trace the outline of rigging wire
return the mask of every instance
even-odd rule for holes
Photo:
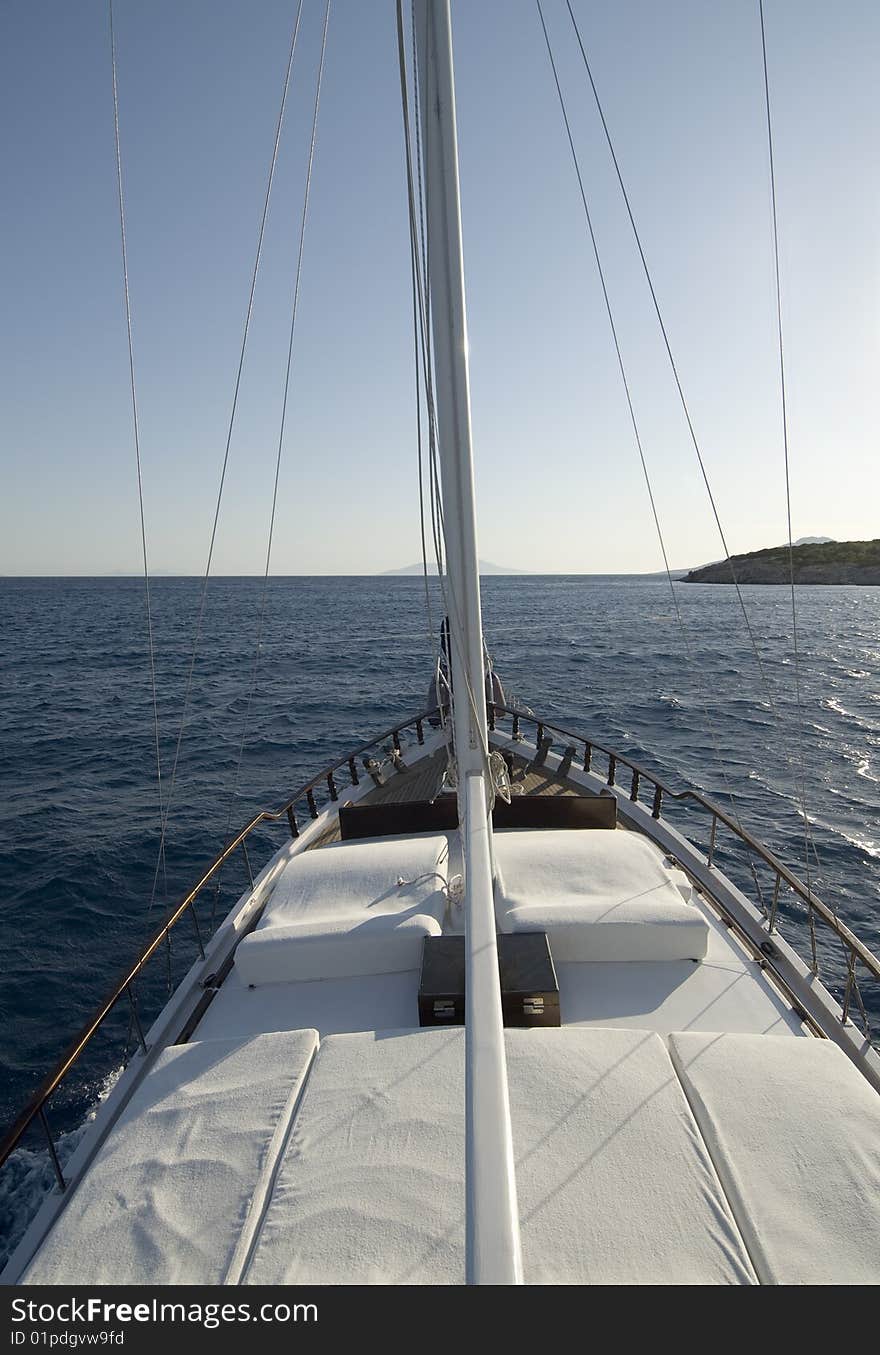
[[[415,399],[420,535],[429,653],[434,653],[436,646],[430,593],[425,520],[425,496],[423,447],[422,436],[421,379],[419,354],[418,306],[415,279],[415,261],[412,257],[413,328],[415,383]]]
[[[269,205],[276,167],[279,146],[304,0],[299,0],[292,33],[262,212],[231,408],[228,424],[222,466],[205,570],[202,582],[196,623],[186,682],[183,706],[177,738],[168,794],[162,821],[159,850],[160,860],[164,853],[168,824],[175,788],[177,771],[191,694],[193,677],[204,617],[210,571],[214,551],[243,370]],[[155,901],[159,870],[158,860],[146,914],[151,910]]]
[[[413,171],[412,134],[409,116],[409,100],[402,0],[397,0],[398,55],[404,120],[409,218],[414,280],[418,295],[418,311],[428,419],[432,517],[432,526],[440,589],[449,626],[450,646],[455,629],[461,645],[464,629],[458,599],[443,569],[443,543],[445,532],[437,455],[436,412],[433,391],[429,317],[430,305],[427,267],[429,263],[423,209],[421,138],[422,131],[418,113],[420,92],[415,88],[416,126],[419,178],[419,207],[417,212]],[[491,756],[477,702],[468,673],[464,671],[466,696],[481,743],[481,752],[491,784]],[[413,49],[415,54],[417,34],[413,25]],[[450,684],[450,705],[454,701]],[[417,61],[414,55],[414,67],[417,73]]]
[[[276,518],[278,492],[288,406],[293,350],[301,282],[305,237],[316,143],[321,89],[324,70],[331,0],[326,0],[312,118],[309,152],[306,172],[292,303],[283,397],[274,473],[273,490],[254,659],[226,824],[225,838],[228,842],[233,809],[237,795],[244,748],[249,727],[252,704],[257,682],[268,597],[268,582]]]
[[[425,219],[419,74],[415,12],[415,0],[411,0],[414,123],[415,127],[416,182],[418,189],[418,229],[425,294],[423,300],[425,315],[425,364],[429,377],[432,371],[432,347],[430,293],[430,266]],[[442,533],[440,526],[442,511],[436,437],[433,413],[433,387],[429,392],[429,467],[432,528],[439,575],[444,574]]]
[[[429,582],[425,520],[425,497],[422,430],[422,411],[420,355],[419,303],[417,279],[417,254],[410,216],[408,224],[410,229],[411,276],[415,381],[415,399],[420,532],[429,653],[433,654],[436,648]],[[408,204],[413,195],[410,123],[405,58],[402,4],[397,4],[398,61],[400,77],[404,139],[406,154]]]
[[[117,55],[113,15],[113,0],[109,0],[109,33],[110,39],[118,200],[131,398],[143,567],[149,663],[149,670],[152,705],[160,833],[160,851],[157,871],[161,867],[165,889],[167,893],[167,865],[161,828],[164,822],[157,682],[145,514],[133,345],[124,202],[118,96]]]
[[[549,35],[544,16],[541,0],[536,0],[538,12],[576,175],[600,283],[633,432],[664,564],[664,568],[678,625],[682,635],[692,671],[699,675],[699,669],[684,622],[672,577],[666,545],[631,393],[631,389],[619,340],[618,332],[579,160]],[[711,736],[718,766],[737,825],[741,828],[736,801],[721,755],[716,728],[701,691],[699,699]],[[756,870],[749,853],[750,864],[758,895],[762,897]]]
[[[682,409],[712,510],[745,624],[767,698],[773,712],[777,716],[776,708],[734,565],[731,556],[699,442],[685,395],[650,270],[647,261],[604,111],[570,0],[565,1],[599,115],[635,240]]]
[[[444,586],[443,544],[442,533],[442,501],[440,495],[440,479],[437,460],[436,415],[433,388],[430,325],[430,304],[427,268],[427,250],[423,211],[421,140],[416,66],[414,57],[415,111],[416,133],[414,139],[410,120],[402,3],[397,1],[398,48],[406,157],[408,202],[412,268],[427,413],[429,450],[429,492],[433,543],[442,593]],[[416,210],[412,150],[413,138],[416,142],[419,206]],[[413,49],[415,54],[415,26],[413,32]],[[421,253],[418,245],[421,234]]]
[[[436,433],[436,420],[432,382],[433,366],[430,285],[430,261],[425,217],[420,90],[415,11],[415,0],[411,0],[414,123],[415,129],[416,182],[418,190],[418,236],[421,252],[421,275],[423,279],[421,301],[424,317],[423,339],[429,431],[429,487],[432,533],[439,578],[445,573],[442,521],[442,502]]]
[[[806,879],[808,895],[812,893],[811,882],[810,848],[816,860],[817,867],[821,868],[807,813],[806,792],[806,773],[803,744],[804,730],[804,712],[802,696],[792,528],[789,442],[786,377],[783,334],[776,181],[763,0],[759,0],[759,5],[771,197],[776,313],[784,458],[792,625],[794,657],[794,678],[800,737],[798,745],[799,757],[801,814],[804,827],[804,844]]]

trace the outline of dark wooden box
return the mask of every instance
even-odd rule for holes
[[[424,938],[421,973],[418,1000],[420,1025],[462,1025],[465,1019],[465,952],[463,936],[443,936]]]
[[[558,982],[546,932],[517,932],[498,934],[498,944],[504,1026],[512,1027],[557,1026],[561,1024]]]
[[[501,933],[497,936],[504,1025],[512,1027],[557,1026],[561,1024],[558,983],[546,933],[540,932]],[[465,949],[463,936],[425,937],[418,1000],[420,1025],[462,1025],[465,1019]]]

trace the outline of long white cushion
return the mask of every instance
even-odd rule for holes
[[[670,1036],[671,1053],[762,1283],[787,1284],[875,1284],[880,1282],[880,1098],[835,1044],[819,1039],[686,1032]]]
[[[336,843],[295,856],[280,877],[258,927],[237,946],[235,963],[244,982],[254,985],[400,972],[419,967],[424,936],[440,934],[447,900],[444,889],[446,838],[437,834],[412,837]]]
[[[464,1138],[463,1031],[427,1029],[420,1031],[326,1036],[291,1134],[244,1283],[256,1285],[321,1283],[378,1284],[460,1283],[464,1277]]]
[[[754,1284],[754,1272],[662,1040],[656,1034],[639,1030],[567,1028],[508,1032],[510,1093],[525,1274],[528,1282],[548,1284]]]
[[[509,831],[496,833],[494,840],[499,874],[496,899],[499,925],[502,931],[539,930],[547,932],[556,961],[665,961],[703,958],[708,944],[708,925],[694,904],[685,901],[659,851],[645,839],[630,831],[618,830]]]
[[[661,1039],[644,1031],[571,1028],[506,1032],[525,1279],[532,1283],[755,1283],[755,1276]],[[332,1036],[324,1039],[289,1141],[244,1283],[252,1284],[443,1284],[464,1282],[464,1033],[460,1030],[430,1030]]]
[[[319,1038],[313,1029],[226,1040],[211,1040],[177,1046],[163,1051],[126,1108],[26,1272],[25,1284],[221,1284],[257,1225],[276,1159]]]

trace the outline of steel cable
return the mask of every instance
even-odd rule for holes
[[[208,583],[213,556],[234,427],[257,280],[261,259],[266,222],[277,161],[279,146],[302,10],[303,0],[299,0],[290,45],[259,231],[230,415],[228,422],[223,460],[205,570],[203,578],[193,642],[186,682],[183,707],[177,738],[168,794],[162,824],[159,851],[161,857],[164,852],[167,830],[176,782],[176,776],[191,694],[193,675],[200,641],[206,603]],[[155,901],[159,867],[158,860],[147,911],[148,916]]]
[[[310,141],[299,233],[298,249],[291,309],[291,317],[279,433],[274,472],[273,490],[254,659],[227,818],[224,841],[228,843],[234,806],[237,795],[244,748],[249,727],[251,710],[257,682],[268,597],[268,582],[276,518],[278,493],[288,406],[293,350],[301,282],[305,237],[316,143],[321,88],[324,69],[331,0],[326,0],[312,118]]]
[[[563,92],[540,0],[536,0],[538,12],[576,175],[618,365],[636,445],[660,547],[673,607],[692,671],[699,675],[699,666],[693,653],[689,635],[683,619],[673,581],[664,536],[633,402],[600,252]],[[737,824],[741,828],[736,799],[729,781],[721,754],[717,731],[701,690],[699,702],[710,733],[720,774]],[[750,854],[749,861],[754,884],[763,907],[763,896],[756,870]]]
[[[157,871],[161,868],[167,892],[167,865],[164,851],[161,753],[154,640],[140,445],[138,407],[136,389],[125,221],[118,97],[117,57],[113,15],[113,0],[109,0],[109,32],[110,36],[117,182],[130,383],[144,580],[150,682],[152,702],[160,833],[160,850]]]
[[[794,659],[794,678],[800,737],[798,746],[799,754],[801,812],[804,828],[804,847],[807,891],[811,893],[811,875],[810,852],[811,848],[819,871],[821,866],[808,819],[806,797],[806,774],[803,744],[804,734],[804,714],[801,684],[799,642],[795,582],[791,504],[789,444],[786,377],[783,332],[776,182],[763,0],[759,0],[759,5],[770,181],[777,335],[779,360],[782,428],[783,439],[791,606]]]

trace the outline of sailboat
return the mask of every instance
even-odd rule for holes
[[[859,982],[880,979],[880,961],[806,883],[744,827],[735,812],[604,745],[507,702],[485,661],[479,584],[451,24],[448,0],[417,0],[418,124],[406,138],[420,150],[418,171],[409,166],[412,263],[441,496],[437,502],[448,640],[429,706],[317,773],[280,807],[256,813],[229,841],[155,932],[0,1145],[3,1162],[33,1125],[43,1125],[57,1179],[2,1275],[10,1284],[748,1284],[873,1283],[880,1278],[880,1060],[868,1033]],[[138,1047],[68,1161],[61,1165],[46,1114],[50,1099],[118,1004],[131,1006]],[[149,1029],[140,1028],[135,997],[138,978],[236,853],[247,863],[248,885]],[[719,836],[736,838],[773,883],[752,899],[717,866]],[[287,826],[289,840],[254,872],[248,850],[254,831],[271,820]],[[847,972],[842,995],[823,985],[817,935],[842,948]],[[809,939],[806,957],[780,927],[782,899],[800,907]],[[707,828],[705,849],[681,833],[674,811],[683,806]],[[424,176],[426,247],[422,248],[417,197]]]

